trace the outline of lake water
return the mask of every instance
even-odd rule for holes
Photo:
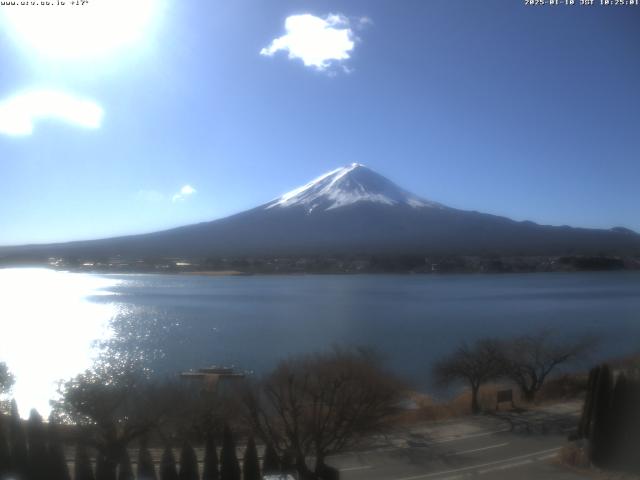
[[[513,335],[550,327],[565,335],[586,332],[598,333],[602,340],[599,358],[640,350],[640,272],[500,275],[412,275],[211,277],[183,275],[98,275],[58,272],[39,269],[0,269],[0,323],[0,360],[5,360],[18,379],[14,392],[24,412],[33,405],[46,413],[57,379],[69,377],[89,366],[94,352],[91,341],[115,335],[133,348],[163,352],[154,365],[159,371],[172,372],[215,364],[232,365],[259,373],[269,370],[282,358],[292,354],[320,350],[336,345],[372,346],[382,353],[389,367],[410,379],[420,389],[429,389],[429,368],[433,361],[464,341],[488,335]]]

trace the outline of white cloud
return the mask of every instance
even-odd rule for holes
[[[185,200],[188,197],[198,192],[191,186],[187,184],[182,187],[178,193],[174,194],[172,198],[172,202],[176,202]]]
[[[36,121],[43,119],[56,119],[80,127],[96,129],[101,126],[104,113],[103,109],[96,103],[90,100],[80,98],[61,91],[51,90],[33,90],[18,94],[5,100],[0,103],[0,133],[7,135],[17,136],[32,135]]]
[[[264,56],[272,56],[279,51],[287,51],[290,59],[301,59],[305,66],[324,71],[336,63],[348,60],[355,46],[356,37],[351,26],[350,20],[342,14],[330,14],[323,18],[308,14],[289,16],[285,22],[286,34],[273,40],[268,47],[263,48],[259,53]],[[365,17],[357,21],[358,27],[362,21],[366,23],[371,21]]]

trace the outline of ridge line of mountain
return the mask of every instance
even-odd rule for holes
[[[459,257],[594,257],[631,258],[640,257],[640,235],[628,229],[617,227],[610,230],[541,225],[528,221],[521,222],[495,215],[456,209],[425,199],[403,189],[385,177],[361,164],[353,164],[332,171],[265,204],[224,218],[150,233],[102,239],[35,245],[0,247],[0,258],[4,263],[31,258],[62,259],[65,263],[74,258],[96,263],[111,259],[134,261],[175,258],[201,261],[208,258],[267,258],[294,257],[298,259],[335,256],[360,257],[382,256]]]

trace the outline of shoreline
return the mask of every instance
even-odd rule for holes
[[[165,272],[168,274],[184,275],[197,276],[251,276],[253,273],[249,273],[235,270],[222,270],[218,271],[212,270],[210,271],[194,271],[172,272]],[[142,273],[140,272],[134,272],[137,273]],[[151,273],[149,272],[143,272],[146,273]]]
[[[372,271],[368,270],[354,271],[341,271],[337,270],[321,271],[291,271],[287,270],[275,271],[206,270],[177,270],[159,269],[155,270],[145,269],[106,269],[84,268],[66,268],[43,264],[17,264],[15,265],[0,265],[0,270],[19,269],[44,269],[61,272],[80,273],[98,275],[170,275],[212,277],[239,277],[262,276],[383,276],[387,275],[400,276],[444,277],[460,275],[487,276],[498,276],[544,274],[617,273],[635,273],[640,272],[639,268],[603,269],[576,269],[496,271],[465,270],[445,271]]]
[[[640,271],[640,256],[590,255],[543,256],[494,256],[490,255],[450,256],[444,255],[434,256],[408,255],[384,255],[286,256],[212,258],[205,259],[178,257],[156,259],[152,261],[133,258],[94,259],[89,257],[80,259],[54,258],[0,258],[0,268],[20,268],[24,267],[45,268],[67,271],[106,274],[179,274],[209,276],[290,275],[324,275],[395,274],[406,275],[544,273]]]

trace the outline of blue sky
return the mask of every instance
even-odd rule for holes
[[[620,225],[640,231],[639,213],[640,149],[640,7],[529,7],[516,0],[291,1],[131,0],[125,5],[97,15],[86,7],[54,7],[59,22],[38,28],[38,7],[1,7],[0,42],[0,192],[0,245],[91,238],[149,231],[221,217],[261,204],[327,171],[352,162],[363,163],[419,195],[451,206],[551,224],[607,228]],[[37,117],[31,124],[25,110]]]

